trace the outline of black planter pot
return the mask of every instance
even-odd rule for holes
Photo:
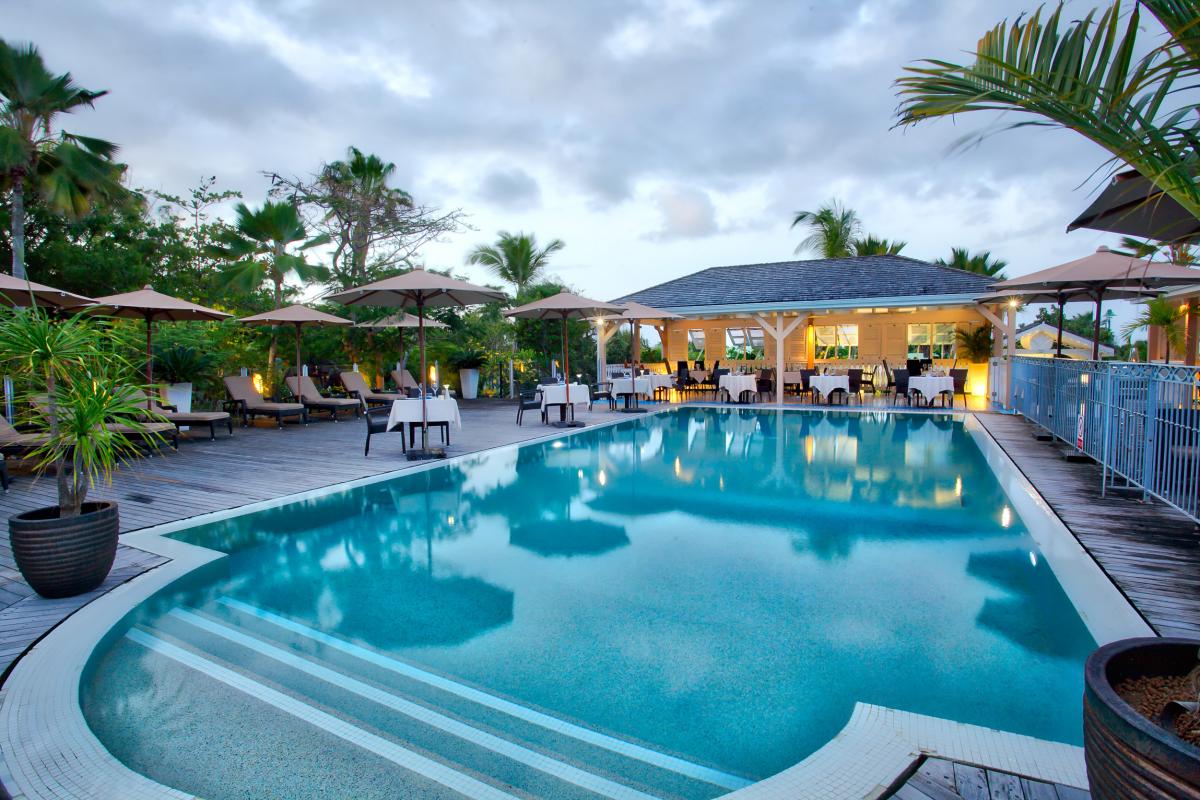
[[[119,518],[116,502],[84,503],[80,516],[60,519],[58,507],[43,508],[11,517],[9,523],[11,544],[17,565],[24,578],[39,595],[48,598],[68,597],[90,591],[102,583],[110,571],[115,557],[119,530]]]
[[[1197,663],[1200,640],[1177,638],[1137,638],[1118,641],[1100,648],[1089,657],[1085,669],[1084,726],[1085,760],[1093,800],[1200,800],[1200,749],[1180,739],[1144,717],[1117,694],[1114,688],[1126,679],[1148,676],[1179,676],[1187,674]]]

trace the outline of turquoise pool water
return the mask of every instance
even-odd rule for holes
[[[166,784],[207,797],[711,797],[786,768],[829,741],[861,701],[1078,744],[1083,660],[1095,644],[962,424],[947,416],[691,409],[654,415],[544,443],[500,449],[425,471],[185,531],[175,538],[231,553],[214,568],[140,610],[134,627],[99,659],[83,691],[84,714],[101,741],[128,766]]]

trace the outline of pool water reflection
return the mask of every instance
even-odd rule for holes
[[[228,552],[220,573],[145,608],[139,627],[365,724],[385,737],[413,741],[388,718],[350,710],[319,686],[292,682],[242,653],[188,633],[166,612],[180,605],[259,637],[273,634],[238,608],[251,608],[612,735],[739,776],[759,779],[797,762],[836,735],[857,700],[1078,744],[1082,662],[1095,644],[960,421],[931,414],[773,412],[692,408],[655,415],[545,443],[500,449],[422,472],[181,532],[182,540]],[[310,726],[256,709],[255,702],[124,638],[100,662],[84,694],[85,714],[104,744],[129,765],[163,782],[209,797],[237,796],[238,783],[286,793],[314,768],[299,762],[316,750],[332,771],[357,757],[348,746],[329,744]],[[288,638],[283,645],[312,657],[332,658],[313,642]],[[670,788],[681,796],[713,796],[722,790],[689,785]],[[224,756],[198,759],[196,753],[224,747]],[[373,796],[359,784],[338,789]],[[506,735],[503,719],[485,722]]]

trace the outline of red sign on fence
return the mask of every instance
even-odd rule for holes
[[[1081,403],[1078,416],[1076,446],[1081,452],[1084,448],[1085,414],[1085,404]]]

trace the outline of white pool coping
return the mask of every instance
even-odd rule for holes
[[[16,799],[79,800],[189,798],[193,796],[158,783],[126,767],[106,750],[87,725],[79,701],[81,682],[92,654],[111,636],[114,628],[144,600],[192,571],[224,557],[223,553],[171,539],[166,533],[358,487],[476,457],[488,451],[478,451],[453,458],[174,522],[121,536],[123,543],[169,558],[169,562],[119,586],[71,615],[18,661],[0,693],[0,779]],[[961,723],[859,703],[844,729],[829,743],[792,768],[726,796],[738,800],[820,800],[880,797],[924,755],[934,755],[1079,788],[1087,787],[1082,748]],[[1091,633],[1098,642],[1153,633],[971,413],[948,412],[964,422]],[[522,447],[628,421],[621,418],[497,448]],[[757,405],[725,407],[813,414],[813,409]],[[875,408],[847,409],[843,411],[872,414],[897,412]],[[654,409],[650,414],[670,412],[680,405]]]

